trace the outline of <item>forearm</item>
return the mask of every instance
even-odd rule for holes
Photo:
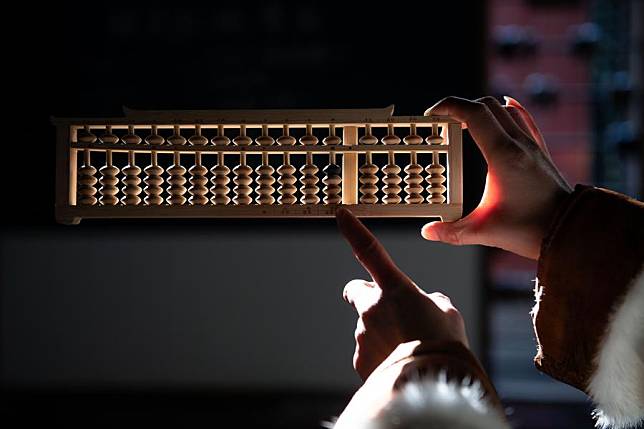
[[[459,342],[436,342],[412,341],[398,346],[391,354],[373,373],[354,397],[338,420],[336,428],[380,428],[395,427],[394,422],[421,421],[435,424],[442,423],[454,428],[476,424],[468,427],[505,427],[505,420],[500,402],[495,390],[481,366],[469,350]]]
[[[629,310],[630,306],[644,298],[644,279],[638,280],[644,259],[644,207],[642,203],[613,192],[589,187],[578,186],[575,191],[562,205],[543,243],[539,263],[537,281],[537,303],[533,311],[534,325],[538,343],[538,352],[535,358],[537,368],[560,380],[585,391],[603,408],[611,408],[612,399],[632,404],[629,411],[612,413],[635,418],[644,411],[644,368],[641,363],[644,353],[641,334],[644,323],[641,310],[644,303],[635,304],[640,310]],[[598,376],[618,364],[623,368],[598,385]],[[618,352],[608,345],[617,342],[623,346]],[[620,392],[627,392],[628,399],[618,399]],[[629,320],[624,327],[616,322],[621,319]],[[611,392],[608,399],[603,398],[606,392]]]

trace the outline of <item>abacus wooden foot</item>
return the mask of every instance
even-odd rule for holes
[[[433,217],[450,221],[458,219],[462,212],[461,123],[448,117],[416,116],[394,116],[391,107],[379,109],[225,111],[141,111],[125,109],[125,116],[117,118],[57,118],[52,120],[57,127],[56,220],[64,224],[78,224],[81,219],[150,218],[224,218],[333,217],[338,206],[346,206],[360,217]]]

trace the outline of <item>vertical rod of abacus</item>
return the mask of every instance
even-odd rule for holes
[[[461,124],[448,124],[447,129],[446,138],[448,146],[447,160],[448,178],[448,203],[458,205],[458,210],[455,215],[455,219],[460,218],[462,214],[463,195],[462,172],[462,133]]]
[[[218,152],[218,164],[220,165],[224,165],[224,152]]]
[[[342,157],[342,204],[358,204],[358,153],[346,151]],[[358,145],[358,128],[355,126],[345,126],[343,129],[343,135],[342,144],[348,146]]]

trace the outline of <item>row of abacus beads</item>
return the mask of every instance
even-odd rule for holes
[[[142,171],[147,175],[143,180],[140,176],[142,169],[135,164],[135,151],[128,151],[128,165],[122,169],[123,177],[119,180],[119,168],[113,165],[111,149],[106,151],[106,164],[97,171],[101,174],[100,180],[96,178],[97,169],[91,165],[90,150],[86,148],[83,152],[83,163],[78,171],[78,204],[83,205],[116,205],[120,203],[127,205],[137,205],[141,203],[140,195],[143,191],[146,195],[143,201],[145,205],[159,205],[164,203],[162,196],[164,180],[169,186],[165,189],[169,195],[165,201],[171,205],[181,205],[187,202],[194,205],[219,204],[225,205],[231,202],[229,186],[231,169],[225,165],[223,152],[218,152],[217,163],[210,171],[213,177],[207,178],[208,169],[203,165],[200,152],[195,153],[195,164],[188,171],[180,162],[180,152],[174,152],[172,165],[164,171],[169,175],[165,181],[162,176],[164,169],[158,165],[156,151],[151,151],[151,164]],[[252,178],[253,169],[246,163],[246,153],[239,153],[240,164],[233,168],[234,196],[231,201],[235,204],[246,205],[253,203],[251,185],[254,181],[257,185],[254,190],[257,195],[254,201],[258,204],[273,204],[277,201],[274,196],[276,190],[273,185],[278,182],[279,204],[294,204],[298,201],[296,195],[298,189],[295,185],[298,181],[295,175],[297,168],[290,163],[290,156],[288,152],[283,153],[283,164],[276,169],[269,164],[269,154],[265,151],[262,155],[262,163],[255,169],[256,177]],[[299,189],[302,195],[299,201],[303,204],[318,204],[320,200],[317,174],[320,169],[313,162],[313,153],[306,152],[306,164],[299,169],[301,176],[298,180],[302,185]],[[329,152],[329,162],[323,170],[324,204],[336,204],[341,202],[341,167],[337,165],[335,152]],[[124,196],[119,200],[117,196],[120,190]],[[191,175],[190,179],[185,178],[186,171]],[[209,200],[206,196],[210,190],[212,196]],[[208,189],[207,185],[210,180],[213,186]],[[187,192],[192,196],[188,199],[184,196]],[[140,183],[145,182],[146,187],[142,189]],[[124,185],[119,191],[119,181]],[[186,182],[190,183],[190,188],[185,187]],[[97,183],[101,185],[100,189],[95,188]],[[273,176],[275,172],[279,175],[277,179]],[[96,198],[96,193],[100,194],[100,198]]]
[[[195,134],[187,139],[181,135],[180,125],[174,125],[174,133],[166,139],[158,133],[158,125],[151,125],[151,134],[143,139],[135,133],[135,129],[133,125],[128,126],[128,133],[121,137],[112,133],[112,126],[108,125],[104,134],[98,137],[92,133],[89,126],[85,126],[82,132],[78,134],[77,138],[80,143],[91,144],[97,140],[105,144],[116,144],[120,141],[126,144],[138,144],[143,141],[148,144],[159,145],[167,143],[171,145],[184,145],[188,143],[194,146],[207,146],[209,142],[216,146],[226,146],[232,144],[239,146],[248,146],[253,144],[253,138],[246,135],[246,125],[240,125],[238,136],[232,139],[224,135],[224,125],[219,125],[217,129],[217,135],[210,140],[201,133],[201,125],[196,124],[195,129]],[[380,141],[385,145],[396,145],[402,142],[411,145],[417,145],[426,142],[430,144],[442,144],[444,140],[439,133],[437,124],[432,124],[432,133],[424,139],[417,134],[417,124],[410,124],[410,134],[401,140],[395,133],[394,124],[388,124],[388,134],[380,139],[372,134],[372,125],[365,124],[365,134],[359,138],[359,144],[374,145]],[[283,125],[283,135],[275,139],[268,134],[268,126],[262,125],[262,135],[254,140],[258,146],[269,146],[275,144],[289,146],[296,144],[297,139],[289,134],[289,125]],[[306,134],[298,139],[301,145],[315,145],[320,141],[313,133],[312,125],[306,125]],[[329,125],[329,135],[322,140],[323,145],[338,145],[343,141],[336,134],[336,125]]]
[[[408,204],[421,204],[424,200],[422,193],[424,189],[422,184],[425,180],[428,184],[426,188],[427,194],[426,201],[431,204],[445,203],[446,199],[444,195],[447,189],[444,185],[446,179],[444,175],[445,167],[440,164],[438,152],[432,152],[432,163],[425,168],[417,162],[417,152],[411,152],[410,164],[404,167],[405,176],[403,180],[400,175],[401,167],[396,164],[394,151],[389,151],[388,156],[388,164],[380,169],[385,176],[381,179],[385,185],[381,188],[384,194],[382,202],[386,204],[399,204],[402,200],[400,194],[402,190],[400,184],[404,181],[406,185],[404,189],[407,195],[404,200]],[[379,179],[376,174],[379,169],[372,161],[371,152],[367,152],[365,163],[359,167],[360,197],[358,201],[362,204],[374,204],[378,202],[378,184]],[[424,179],[421,173],[425,170],[428,174]]]
[[[123,197],[118,199],[119,170],[112,162],[112,151],[106,151],[106,163],[100,170],[101,176],[100,180],[95,177],[97,170],[90,164],[90,150],[84,149],[83,163],[78,172],[78,183],[79,205],[95,205],[98,201],[103,205],[116,205],[120,202],[126,205],[137,205],[141,203],[140,194],[144,191],[146,195],[144,203],[148,205],[158,205],[163,203],[163,168],[158,165],[156,152],[151,152],[152,164],[145,168],[146,177],[142,180],[147,186],[141,190],[141,168],[135,165],[135,155],[133,151],[128,151],[128,165],[122,169]],[[166,203],[173,205],[189,204],[201,205],[208,204],[209,200],[205,195],[210,191],[213,195],[210,200],[214,204],[228,204],[231,200],[228,196],[230,179],[227,175],[232,171],[224,164],[223,153],[218,153],[218,163],[210,170],[213,175],[209,181],[214,185],[208,190],[207,168],[201,163],[201,153],[195,153],[195,164],[188,170],[180,164],[180,153],[174,152],[174,164],[165,170],[169,176]],[[416,152],[411,152],[411,162],[404,168],[405,178],[400,177],[401,168],[396,164],[394,152],[389,152],[388,164],[380,169],[384,173],[382,190],[385,195],[382,200],[386,204],[399,204],[402,200],[400,183],[404,180],[406,193],[405,202],[409,204],[423,203],[423,181],[427,182],[427,203],[445,203],[445,168],[439,163],[438,152],[433,152],[431,164],[425,168],[418,164]],[[297,202],[295,184],[298,180],[295,176],[296,168],[290,164],[289,152],[283,154],[283,164],[275,170],[268,162],[268,153],[263,152],[262,164],[256,168],[256,204],[275,204],[273,183],[278,182],[279,204],[293,204]],[[378,202],[378,166],[372,163],[371,152],[366,152],[366,162],[359,167],[360,204],[372,204]],[[252,168],[246,164],[246,154],[240,153],[240,164],[233,168],[234,193],[233,204],[252,204]],[[307,152],[305,165],[300,168],[301,197],[300,202],[304,204],[316,204],[320,202],[317,174],[319,169],[313,162],[311,152]],[[335,153],[331,151],[328,164],[324,169],[324,204],[334,204],[341,202],[341,167],[336,164]],[[429,174],[425,179],[421,176],[424,169]],[[188,190],[184,185],[187,181],[192,185]],[[188,201],[184,195],[187,191],[191,196]],[[276,170],[279,176],[277,181],[273,175]],[[187,171],[191,176],[189,180],[184,177]],[[98,181],[101,187],[98,191],[95,186]],[[94,196],[97,192],[101,195],[99,200]]]

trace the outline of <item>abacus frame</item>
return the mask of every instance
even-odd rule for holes
[[[462,128],[460,122],[446,116],[393,116],[393,105],[383,109],[323,109],[313,110],[143,111],[124,109],[125,117],[101,118],[51,118],[56,128],[56,174],[55,215],[58,222],[64,224],[78,224],[81,219],[138,218],[318,218],[333,217],[337,208],[345,205],[358,217],[438,217],[445,221],[454,221],[462,216]],[[179,205],[81,205],[77,204],[77,156],[85,150],[102,152],[167,153],[241,154],[284,153],[297,154],[334,152],[342,155],[341,204],[295,204],[247,205],[225,204],[191,205],[187,203]],[[373,153],[447,153],[447,197],[445,203],[391,204],[359,204],[358,191],[359,185],[358,154]],[[142,142],[138,144],[80,143],[77,138],[79,130],[87,128],[99,130],[110,126],[114,129],[150,130],[153,125],[159,129],[174,128],[194,130],[197,124],[203,129],[231,128],[264,129],[282,128],[285,124],[292,128],[321,128],[333,125],[342,129],[342,142],[338,145],[303,145],[281,146],[276,144],[269,146],[251,145],[247,146],[183,145],[153,145]],[[375,127],[431,127],[437,125],[442,129],[443,143],[410,145],[358,144],[358,130],[368,125]]]

